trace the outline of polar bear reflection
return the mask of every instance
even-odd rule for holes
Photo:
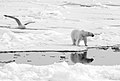
[[[90,63],[95,59],[91,58],[87,58],[87,52],[82,52],[84,53],[72,53],[70,57],[72,62],[75,63],[81,63],[85,64]]]

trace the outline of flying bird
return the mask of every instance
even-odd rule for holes
[[[16,20],[14,21],[16,21],[18,25],[17,29],[26,29],[25,25],[27,25],[31,23],[36,23],[31,21],[32,22],[28,22],[24,24],[21,23],[19,19],[14,17],[14,16],[5,15],[3,16],[8,17],[14,19]]]

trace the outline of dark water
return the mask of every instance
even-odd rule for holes
[[[108,49],[89,49],[88,51],[82,52],[71,52],[73,53],[67,52],[28,52],[30,53],[26,52],[24,52],[20,53],[22,52],[12,53],[6,53],[0,54],[0,65],[4,65],[4,64],[12,62],[21,63],[29,64],[38,65],[46,65],[53,64],[55,62],[62,62],[64,61],[68,63],[69,64],[81,63],[85,64],[98,65],[119,65],[120,63],[120,54],[119,49],[114,49],[108,48],[110,49],[106,48]]]

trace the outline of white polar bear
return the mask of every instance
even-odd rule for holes
[[[71,36],[72,40],[74,46],[75,45],[79,46],[80,41],[83,40],[84,40],[84,43],[86,47],[87,45],[87,37],[89,36],[94,37],[94,34],[93,33],[82,30],[74,30],[71,32]]]

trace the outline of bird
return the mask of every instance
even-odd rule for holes
[[[7,15],[3,15],[6,17],[12,18],[13,19],[17,22],[18,26],[16,29],[26,29],[26,27],[25,26],[31,23],[36,23],[31,21],[32,22],[28,22],[24,24],[21,23],[19,19],[13,16]]]

